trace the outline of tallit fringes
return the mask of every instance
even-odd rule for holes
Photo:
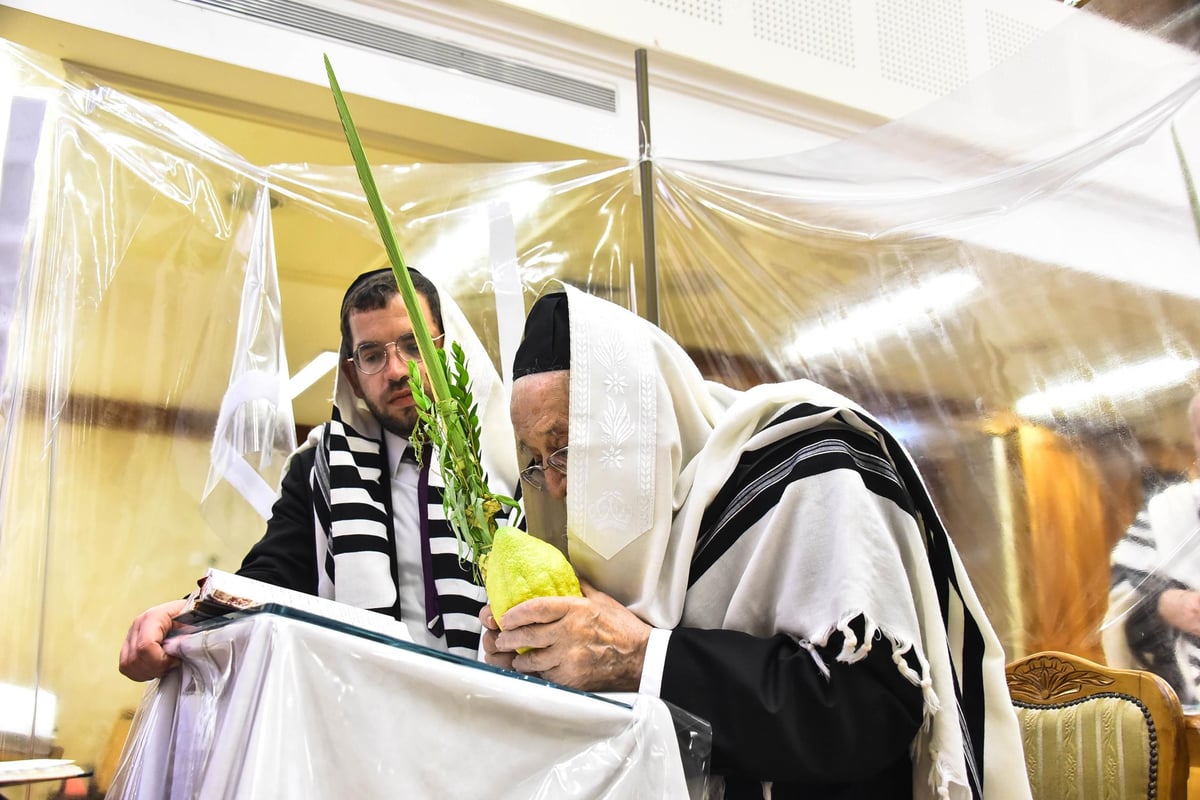
[[[893,649],[892,659],[901,675],[911,683],[921,688],[927,713],[935,713],[942,707],[934,689],[929,666],[919,651],[914,651],[912,643],[898,640],[892,640]],[[921,668],[920,673],[913,669],[905,657],[909,652],[913,652]]]
[[[932,717],[940,710],[942,705],[933,686],[930,664],[919,650],[915,650],[912,642],[895,637],[879,628],[877,624],[862,612],[847,612],[835,625],[821,636],[813,639],[816,645],[825,646],[834,630],[841,632],[844,638],[843,646],[837,657],[838,661],[849,664],[862,660],[870,652],[874,639],[881,635],[890,642],[892,649],[892,660],[898,671],[905,679],[922,690],[925,718],[922,730],[927,730],[931,724]],[[829,678],[829,672],[811,644],[803,639],[797,639],[798,643],[810,650],[822,668],[822,674]],[[859,618],[864,619],[864,635],[861,643],[849,622]],[[905,657],[909,652],[913,652],[920,667],[920,672],[913,669]]]
[[[963,765],[950,758],[937,746],[934,731],[934,720],[943,711],[941,703],[933,689],[929,665],[918,650],[914,652],[926,676],[917,675],[905,661],[903,657],[913,646],[894,643],[893,658],[902,674],[915,677],[914,683],[922,688],[924,700],[924,711],[922,724],[913,745],[914,757],[914,767],[918,768],[927,761],[914,756],[918,748],[924,748],[928,763],[928,773],[926,781],[930,796],[942,800],[970,797],[969,785],[963,773]],[[963,791],[952,792],[954,786],[961,787]]]
[[[843,648],[836,658],[840,662],[850,664],[855,663],[865,658],[871,649],[873,640],[879,629],[872,619],[863,612],[859,611],[845,613],[834,628],[843,634]],[[862,618],[864,622],[864,635],[861,641],[849,623],[858,618]]]
[[[926,677],[920,680],[919,684],[922,689],[926,712],[930,719],[941,710],[941,703],[929,677]]]
[[[803,649],[807,651],[812,658],[820,674],[828,681],[831,677],[831,673],[828,666],[818,651],[816,645],[811,641],[798,637],[792,636],[793,640]]]
[[[929,788],[939,800],[949,800],[953,797],[951,787],[957,785],[967,789],[966,783],[948,760],[938,756],[931,744],[930,749],[933,761],[928,780]]]

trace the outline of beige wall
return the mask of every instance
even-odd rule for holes
[[[116,671],[119,648],[131,620],[145,607],[186,594],[208,566],[235,570],[246,548],[262,534],[262,523],[247,506],[230,505],[219,516],[230,520],[228,527],[214,532],[201,510],[199,496],[207,469],[209,441],[194,436],[170,437],[160,432],[62,424],[46,448],[41,414],[24,416],[17,428],[11,483],[6,488],[0,547],[0,608],[5,609],[0,634],[0,681],[32,688],[40,673],[41,688],[57,695],[56,742],[68,757],[83,763],[98,763],[120,711],[137,705],[145,686],[126,679]],[[17,749],[23,744],[9,737],[0,746]]]

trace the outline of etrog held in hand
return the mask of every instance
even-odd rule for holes
[[[512,526],[501,526],[496,531],[491,549],[485,557],[482,568],[486,590],[494,619],[498,622],[504,613],[521,602],[537,597],[554,596],[582,596],[580,584],[574,570],[561,551],[551,544]]]

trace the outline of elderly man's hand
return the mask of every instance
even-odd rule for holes
[[[1188,634],[1200,636],[1200,592],[1181,589],[1168,589],[1160,595],[1158,607],[1160,616],[1170,625]]]
[[[485,663],[505,669],[513,670],[512,661],[516,654],[515,652],[500,651],[497,647],[496,642],[500,630],[492,612],[490,604],[486,604],[479,614],[483,628],[482,635],[482,644]]]
[[[542,677],[559,684],[586,691],[635,691],[639,688],[645,651],[651,627],[614,599],[581,580],[584,597],[541,597],[520,603],[503,615],[504,631],[500,632],[488,606],[480,614],[484,626],[483,647],[487,663]],[[533,648],[524,654],[516,654],[517,648]]]
[[[164,652],[162,644],[176,617],[182,612],[186,601],[181,599],[161,604],[144,612],[134,620],[123,643],[120,653],[119,668],[121,673],[134,681],[145,681],[160,677],[178,664],[178,660]]]

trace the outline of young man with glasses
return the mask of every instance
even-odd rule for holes
[[[457,541],[444,518],[440,478],[433,453],[415,454],[409,439],[418,420],[410,385],[410,359],[425,377],[409,317],[390,268],[361,274],[348,288],[341,306],[341,359],[331,420],[315,428],[289,460],[265,535],[247,554],[237,574],[376,611],[405,622],[416,643],[468,657],[477,655],[480,631],[478,613],[485,601],[484,589],[475,583],[472,566],[459,560]],[[511,496],[516,484],[517,465],[507,407],[507,393],[487,354],[459,309],[418,272],[409,270],[424,314],[439,347],[454,341],[463,347],[481,422],[483,464],[493,488]],[[156,678],[174,665],[160,645],[184,601],[175,601],[150,608],[135,620],[121,649],[120,670],[135,681]]]

